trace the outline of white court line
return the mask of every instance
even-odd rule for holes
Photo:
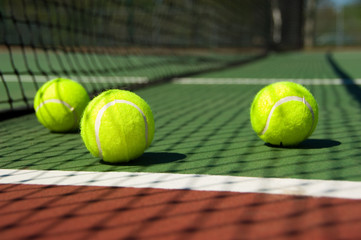
[[[147,188],[172,189],[185,189],[203,191],[226,191],[242,193],[254,193],[277,194],[318,197],[326,197],[352,199],[361,199],[361,182],[351,181],[319,180],[294,179],[272,178],[243,177],[212,175],[182,174],[154,173],[108,172],[61,171],[30,170],[2,169],[0,172],[0,184],[31,184],[52,185],[93,186],[116,187]]]
[[[83,83],[99,83],[97,82],[106,83],[115,83],[113,82],[122,83],[148,83],[149,81],[150,80],[146,77],[132,76],[63,76],[61,77],[66,78],[74,80]],[[35,78],[36,83],[37,82],[46,82],[46,81],[60,77],[61,76],[55,76],[33,75],[35,76],[27,75],[20,75],[20,81],[23,82],[33,82]],[[3,75],[5,82],[17,82],[19,81],[17,76],[15,75]]]
[[[298,79],[290,78],[286,79],[278,78],[177,78],[172,81],[177,84],[191,84],[218,85],[216,84],[225,85],[229,84],[240,85],[265,85],[276,82],[283,81],[288,81],[295,82],[300,84],[309,85],[350,85],[348,84],[355,85],[361,85],[361,79]]]

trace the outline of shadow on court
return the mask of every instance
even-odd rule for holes
[[[277,148],[296,149],[316,149],[329,148],[341,145],[341,142],[329,139],[306,139],[306,140],[299,144],[299,145],[291,147],[285,147],[277,146],[266,143],[265,145],[270,147]]]
[[[308,139],[298,145],[298,148],[303,149],[316,149],[329,148],[341,145],[341,142],[329,139]]]
[[[326,56],[328,62],[332,68],[335,73],[340,77],[344,86],[348,91],[353,98],[361,105],[361,90],[360,86],[357,85],[352,77],[343,69],[341,67],[334,58],[332,54],[333,53],[327,53]]]
[[[125,166],[123,165],[130,166],[150,166],[155,164],[159,164],[168,163],[184,159],[187,157],[185,154],[176,153],[164,152],[147,152],[137,159],[128,162],[122,163],[109,163],[102,160],[100,160],[101,165],[102,164],[118,166]]]

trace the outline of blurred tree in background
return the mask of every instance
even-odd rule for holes
[[[313,37],[314,37],[314,46],[361,46],[361,0],[307,0],[310,1],[316,1],[316,5],[315,24]]]

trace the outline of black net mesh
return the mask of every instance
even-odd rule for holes
[[[176,77],[229,67],[264,55],[272,44],[272,21],[271,0],[249,0],[223,1],[214,0],[182,1],[102,0],[81,0],[77,1],[67,0],[5,0],[0,2],[0,80],[0,110],[23,108],[31,109],[32,101],[37,90],[44,82],[56,77],[66,77],[81,82],[90,94],[109,88],[133,88],[171,79]],[[296,4],[281,0],[278,4],[282,14],[288,13],[283,35],[288,36],[287,29],[299,28],[299,21],[301,12],[296,12],[304,2],[299,0]],[[282,45],[293,44],[294,38],[290,40],[286,36]]]

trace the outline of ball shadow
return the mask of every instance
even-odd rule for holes
[[[274,148],[296,149],[318,149],[335,147],[336,146],[341,145],[341,142],[329,139],[308,139],[296,146],[291,146],[289,147],[272,145],[268,143],[265,144],[266,146]]]
[[[78,129],[74,129],[76,130],[71,130],[63,132],[55,131],[48,130],[50,131],[48,132],[52,134],[65,135],[75,135],[80,134],[80,130]]]
[[[147,152],[138,158],[128,162],[114,163],[109,163],[102,160],[100,160],[101,165],[102,164],[118,166],[148,166],[156,164],[160,164],[173,162],[184,159],[187,157],[185,154],[176,153],[164,152]]]

